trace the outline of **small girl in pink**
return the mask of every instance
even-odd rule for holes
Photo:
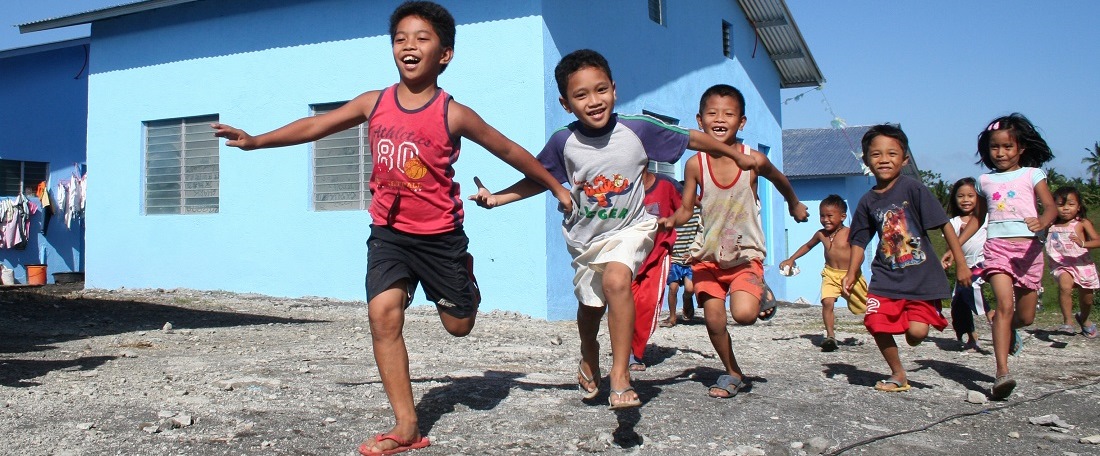
[[[976,191],[986,199],[986,208],[979,207],[978,220],[986,220],[987,238],[984,249],[984,277],[992,286],[997,303],[992,334],[996,366],[996,378],[990,394],[993,399],[1007,399],[1017,384],[1009,374],[1008,355],[1017,353],[1023,345],[1017,329],[1032,324],[1035,316],[1043,267],[1042,244],[1036,234],[1051,225],[1055,218],[1054,202],[1041,165],[1053,159],[1053,153],[1031,122],[1021,114],[1014,113],[994,120],[979,134],[978,147],[980,162],[993,171],[979,177]],[[969,223],[959,238],[968,240],[982,224]],[[1040,216],[1036,203],[1040,203],[1044,209]]]
[[[1079,290],[1080,312],[1073,317],[1080,326],[1082,334],[1090,338],[1095,338],[1097,334],[1096,324],[1087,321],[1093,305],[1094,290],[1100,288],[1096,267],[1089,253],[1089,249],[1100,247],[1100,238],[1092,224],[1086,217],[1086,208],[1077,189],[1071,186],[1064,186],[1054,192],[1053,198],[1057,206],[1057,221],[1050,227],[1045,249],[1052,262],[1051,272],[1059,286],[1059,302],[1065,323],[1057,329],[1073,334],[1072,295],[1074,287]]]

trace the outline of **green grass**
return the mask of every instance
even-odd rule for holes
[[[1055,326],[1062,323],[1062,319],[1058,299],[1058,287],[1049,271],[1049,259],[1046,260],[1048,268],[1044,270],[1042,281],[1043,292],[1041,298],[1039,310],[1034,324],[1040,327]],[[947,250],[945,241],[939,231],[933,231],[928,233],[935,249],[941,256]],[[1089,214],[1088,219],[1096,226],[1100,226],[1100,207],[1095,208],[1089,208]],[[992,306],[994,302],[991,287],[985,286],[984,291],[987,301]],[[1100,262],[1100,249],[1096,249],[1089,252],[1095,262]],[[953,266],[947,270],[948,278],[954,284],[955,270]],[[1075,313],[1078,309],[1078,296],[1075,290],[1073,300]],[[950,302],[945,301],[944,306],[949,308]]]

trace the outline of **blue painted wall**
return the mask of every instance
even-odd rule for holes
[[[53,45],[45,45],[0,53],[0,159],[49,162],[49,182],[52,194],[60,180],[69,180],[77,169],[84,171],[88,82],[84,66],[86,62],[85,39]],[[7,268],[14,268],[17,281],[25,284],[26,276],[24,265],[46,263],[47,267],[47,280],[53,282],[53,273],[84,271],[84,224],[78,221],[67,227],[58,215],[50,220],[47,235],[42,235],[44,212],[40,211],[32,217],[28,246],[23,250],[0,249],[0,259]]]
[[[741,136],[746,144],[754,148],[765,145],[770,147],[770,158],[778,167],[782,166],[779,76],[774,65],[760,44],[753,55],[755,34],[737,3],[728,1],[706,1],[667,4],[665,25],[650,21],[646,2],[612,2],[556,1],[547,3],[543,12],[549,35],[545,71],[550,76],[560,56],[581,48],[596,49],[608,59],[616,85],[618,100],[616,110],[623,113],[640,113],[644,110],[679,119],[681,127],[698,128],[696,120],[700,97],[706,88],[721,82],[740,88],[746,97],[748,123]],[[547,299],[551,318],[574,318],[577,304],[572,292],[572,269],[557,224],[551,222],[547,228],[549,286]],[[761,179],[761,194],[765,207],[764,214],[769,240],[783,235],[784,223],[790,220],[783,199],[766,180]],[[557,86],[551,78],[544,103],[550,107],[547,119],[547,133],[575,119],[559,107]],[[722,53],[722,20],[732,25],[733,56],[729,59]],[[778,246],[769,245],[769,257],[766,263],[767,281],[775,284],[775,255],[785,255]],[[678,177],[682,177],[683,162],[694,153],[689,151],[679,165]],[[584,17],[597,20],[578,20],[577,11],[584,11]]]
[[[869,191],[875,182],[873,176],[847,176],[841,177],[791,180],[796,192],[807,206],[810,214],[809,222],[804,224],[788,224],[785,236],[778,239],[786,239],[788,256],[810,240],[814,233],[822,228],[819,220],[820,214],[820,201],[831,194],[839,194],[849,206],[845,225],[850,226],[853,212],[861,197]],[[820,305],[820,274],[824,265],[824,257],[823,246],[819,244],[812,251],[795,261],[802,273],[792,277],[779,276],[777,281],[785,284],[785,292],[779,299],[793,302],[801,299],[811,304]],[[873,258],[874,247],[878,241],[877,237],[866,252],[862,270],[866,279],[870,279],[870,263]],[[776,265],[786,257],[775,258]]]
[[[310,206],[310,149],[308,145],[247,152],[221,147],[220,213],[207,215],[142,216],[142,121],[215,114],[224,122],[259,134],[309,114],[310,104],[348,100],[364,91],[389,86],[397,81],[385,20],[399,2],[244,0],[233,2],[196,2],[93,23],[88,113],[88,164],[95,169],[110,169],[118,178],[89,181],[89,193],[111,197],[88,205],[88,287],[145,287],[217,289],[285,296],[312,295],[363,300],[369,215],[365,212],[314,212]],[[572,1],[532,3],[495,0],[447,4],[459,23],[455,59],[439,80],[443,87],[516,142],[537,154],[551,132],[574,119],[560,107],[552,70],[561,55],[586,46],[599,50],[610,60],[618,87],[620,113],[651,111],[681,119],[681,125],[694,128],[699,96],[710,85],[729,82],[746,92],[749,123],[743,136],[750,146],[768,145],[775,164],[782,164],[779,76],[762,47],[753,55],[754,33],[734,1],[709,1],[685,7],[669,6],[667,26],[650,22],[645,5]],[[543,195],[490,211],[467,205],[466,226],[484,299],[483,310],[506,309],[553,319],[574,319],[576,306],[571,284],[572,270],[561,236],[560,216],[551,197]],[[456,178],[470,195],[475,174],[491,189],[503,188],[521,176],[474,143],[465,140]],[[772,236],[781,235],[786,211],[781,198],[770,189],[764,197]],[[721,22],[734,24],[734,57],[722,55]],[[576,20],[578,10],[590,18],[604,18],[602,24]],[[670,59],[654,66],[652,55],[671,55]]]

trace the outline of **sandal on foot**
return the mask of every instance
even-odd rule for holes
[[[404,440],[392,434],[379,434],[373,438],[373,442],[365,442],[360,445],[358,449],[359,453],[364,456],[383,456],[396,454],[412,450],[424,448],[430,445],[429,439],[423,436],[416,440]],[[391,440],[399,446],[387,450],[375,451],[371,450],[369,443],[379,443],[385,440]]]
[[[670,328],[675,326],[677,322],[668,320],[664,320],[659,323],[659,327],[664,328]]]
[[[591,376],[585,374],[583,370],[583,360],[578,366],[578,375],[584,380],[578,382],[578,387],[583,394],[583,400],[590,400],[596,397],[599,393],[599,389],[601,377],[597,372],[594,380]],[[590,383],[594,383],[594,387],[590,390],[585,386]]]
[[[758,320],[763,321],[770,321],[775,315],[778,309],[778,303],[772,291],[768,285],[764,282],[763,286],[762,295],[760,302],[760,309],[758,317]]]
[[[627,387],[626,389],[620,390],[611,389],[608,401],[610,410],[618,410],[638,407],[642,405],[641,399],[637,397],[632,400],[628,400],[624,401],[622,397],[629,392],[635,391],[633,387]],[[615,397],[619,399],[618,403],[614,402]]]
[[[1065,333],[1073,335],[1075,332],[1074,328],[1070,325],[1066,324],[1062,324],[1055,328],[1055,332]]]
[[[830,352],[838,350],[838,344],[835,338],[831,337],[826,337],[823,341],[821,345],[821,352]]]
[[[1006,374],[1005,375],[997,376],[994,384],[991,389],[990,394],[991,399],[998,400],[1002,400],[1006,399],[1010,396],[1016,385],[1016,382],[1010,375]]]
[[[1010,347],[1010,355],[1015,356],[1019,354],[1022,350],[1024,344],[1021,336],[1019,330],[1013,330],[1013,336],[1012,343]]]
[[[911,386],[907,382],[905,383],[892,378],[878,381],[874,387],[875,390],[885,392],[902,392],[910,390]]]
[[[1085,320],[1080,313],[1076,313],[1074,316],[1076,320],[1081,327],[1081,333],[1089,338],[1097,338],[1097,328],[1095,323],[1090,323],[1086,326],[1084,323]]]
[[[708,396],[713,398],[724,399],[734,398],[745,384],[743,378],[737,378],[730,375],[721,375],[714,384],[708,387]],[[726,395],[718,395],[714,394],[714,390],[720,390],[725,391]]]

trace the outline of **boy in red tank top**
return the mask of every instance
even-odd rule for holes
[[[366,441],[358,449],[362,455],[391,454],[429,446],[429,440],[420,434],[411,386],[407,351],[402,334],[404,312],[418,283],[422,284],[427,298],[436,303],[441,321],[447,332],[462,338],[472,330],[480,297],[472,272],[472,258],[467,252],[468,239],[462,228],[462,204],[452,166],[459,156],[459,137],[467,137],[534,181],[550,190],[569,213],[573,210],[569,193],[530,153],[484,122],[473,110],[457,102],[438,86],[438,78],[453,57],[455,20],[446,9],[434,3],[417,1],[401,4],[391,16],[389,29],[394,60],[401,77],[397,84],[381,90],[368,91],[329,113],[300,119],[263,135],[253,136],[229,125],[212,124],[215,136],[227,139],[226,145],[248,150],[308,143],[367,121],[374,167],[370,179],[372,225],[368,245],[367,297],[373,350],[381,379],[395,416],[395,427]]]

